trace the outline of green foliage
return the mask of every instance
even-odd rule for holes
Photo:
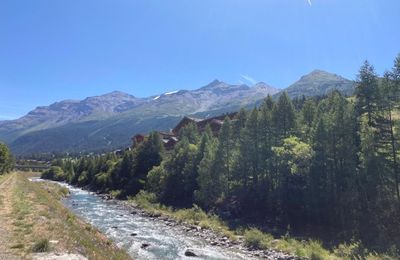
[[[164,164],[165,176],[163,190],[161,194],[160,199],[162,202],[176,206],[190,206],[193,202],[194,192],[197,188],[197,172],[196,168],[197,166],[196,162],[198,149],[196,145],[189,143],[188,139],[184,138],[176,146],[172,155]]]
[[[246,246],[257,249],[267,249],[272,241],[274,239],[272,235],[268,234],[266,234],[255,228],[251,228],[251,229],[245,231],[244,235],[245,241]]]
[[[44,238],[37,241],[32,247],[32,252],[48,252],[50,249],[50,245],[49,240]]]
[[[12,155],[7,145],[0,142],[0,175],[6,173],[7,173],[13,169],[14,163]]]
[[[273,109],[273,118],[276,128],[276,129],[281,136],[286,137],[292,133],[296,123],[296,116],[294,108],[292,103],[289,97],[285,91],[279,98],[279,99],[276,105]]]
[[[63,181],[67,178],[66,177],[64,173],[64,172],[61,167],[57,166],[51,166],[50,169],[49,169],[42,173],[41,177],[45,179],[50,179],[58,181]]]
[[[291,174],[305,174],[309,172],[310,166],[311,161],[314,155],[314,152],[310,146],[310,145],[300,141],[300,139],[294,136],[293,136],[283,139],[283,147],[273,147],[272,149],[276,156],[279,161],[278,164],[288,168],[288,172]]]

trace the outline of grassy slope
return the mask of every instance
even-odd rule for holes
[[[0,188],[2,211],[0,217],[0,230],[7,230],[7,240],[1,241],[4,244],[0,248],[0,254],[5,253],[12,255],[23,257],[30,257],[32,252],[39,242],[50,245],[48,251],[53,251],[59,253],[74,253],[83,255],[91,259],[131,259],[124,251],[119,249],[109,240],[97,230],[80,220],[61,204],[59,200],[66,191],[58,185],[46,183],[33,183],[29,181],[23,173],[13,173],[5,176],[0,176]]]

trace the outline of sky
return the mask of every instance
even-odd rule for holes
[[[250,85],[261,80],[277,88],[286,87],[314,69],[322,69],[354,80],[362,62],[367,59],[373,64],[380,75],[392,67],[394,58],[400,53],[400,0],[189,0],[33,0],[0,0],[0,120],[18,118],[36,107],[67,99],[81,99],[118,90],[140,97],[144,97],[181,89],[196,89],[216,79],[234,84],[243,83]]]

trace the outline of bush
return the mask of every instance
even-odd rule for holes
[[[69,192],[68,188],[67,188],[63,186],[61,186],[58,191],[58,193],[59,193],[61,197],[65,197],[68,196],[70,192]]]
[[[208,219],[208,215],[200,208],[198,206],[194,205],[192,208],[188,209],[182,209],[175,212],[176,217],[181,220],[184,220],[192,222],[199,222],[203,220],[207,220]]]
[[[59,181],[64,181],[65,179],[65,175],[61,167],[57,166],[51,166],[50,169],[42,173],[41,178],[46,179],[54,180]]]
[[[132,198],[133,197],[129,197],[129,198],[134,200],[139,206],[144,208],[147,209],[155,209],[159,208],[159,204],[157,204],[157,199],[155,194],[141,190],[141,191]]]
[[[113,190],[109,192],[110,196],[113,198],[121,198],[123,193],[122,190]]]
[[[50,249],[50,244],[48,239],[42,239],[38,241],[32,246],[32,251],[35,252],[48,252]]]
[[[88,173],[87,171],[83,171],[78,178],[78,184],[79,186],[83,186],[88,184]]]
[[[269,246],[271,242],[274,239],[272,235],[268,234],[266,234],[255,228],[251,228],[251,229],[245,231],[244,235],[245,241],[246,246],[253,248],[260,249],[267,249]]]

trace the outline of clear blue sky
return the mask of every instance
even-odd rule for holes
[[[0,119],[11,119],[21,116],[37,106],[65,99],[79,99],[118,90],[142,97],[179,89],[193,89],[204,85],[216,78],[231,83],[246,82],[245,76],[279,87],[286,87],[303,75],[316,68],[334,72],[353,80],[363,60],[368,59],[375,65],[378,73],[390,68],[396,55],[400,52],[400,0],[310,0],[249,0],[45,0],[0,0]]]

